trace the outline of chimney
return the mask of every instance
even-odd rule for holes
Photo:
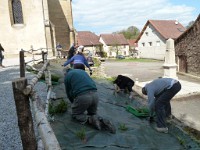
[[[176,18],[175,24],[178,25],[178,20]]]

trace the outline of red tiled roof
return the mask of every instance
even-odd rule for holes
[[[130,39],[128,40],[127,40],[130,46],[137,46],[136,39]]]
[[[151,24],[162,37],[167,40],[168,39],[170,38],[175,39],[179,37],[186,29],[184,26],[175,20],[148,20],[139,36],[136,41],[137,42],[138,42],[145,30],[148,25]]]
[[[95,34],[89,31],[78,31],[77,33],[77,37],[78,45],[89,46],[98,45],[102,45],[99,41],[99,36],[98,36]]]
[[[100,37],[102,37],[103,41],[107,44],[105,45],[117,45],[115,44],[122,45],[128,45],[128,43],[126,39],[123,34],[101,34]]]

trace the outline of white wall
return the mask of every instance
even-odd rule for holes
[[[150,25],[149,24],[138,42],[139,56],[142,58],[149,58],[153,59],[164,60],[166,47],[166,42],[156,30]],[[158,45],[157,41],[160,41],[160,45]],[[152,42],[152,44],[150,47],[149,42]],[[144,47],[142,43],[145,43],[145,45]],[[147,32],[148,34],[148,35],[146,34]]]
[[[33,45],[33,49],[37,49],[46,47],[45,30],[44,26],[43,9],[42,0],[29,0],[27,3],[27,0],[21,0],[24,19],[24,24],[16,25],[11,25],[11,24],[8,1],[11,1],[9,0],[1,0],[0,3],[0,19],[1,17],[0,26],[0,31],[1,35],[0,37],[0,41],[5,50],[5,55],[12,54],[18,54],[18,53],[22,48],[26,50],[29,50],[31,45]]]
[[[100,50],[100,46],[86,46],[85,45],[84,50],[89,50],[93,57],[94,55],[95,57],[96,52],[99,52]]]
[[[116,51],[115,48],[116,50],[115,46],[113,47],[114,46],[110,46],[106,45],[106,44],[103,40],[101,36],[99,42],[101,42],[103,45],[103,51],[106,52],[108,57],[116,57],[117,53],[116,55]],[[118,51],[119,49],[118,54],[121,54],[125,56],[129,56],[129,45],[124,46],[126,47],[122,46],[118,46]]]

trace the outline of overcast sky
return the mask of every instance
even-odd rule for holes
[[[200,13],[200,0],[72,0],[73,21],[75,29],[78,31],[90,31],[95,33],[98,35],[104,33],[110,33],[121,30],[126,29],[131,26],[137,26],[141,31],[147,20],[178,20],[182,25],[187,26],[190,21],[194,21]]]

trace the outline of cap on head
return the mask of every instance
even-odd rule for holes
[[[78,52],[83,52],[84,46],[83,47],[82,45],[78,47]]]
[[[147,92],[144,86],[142,89],[142,93],[145,95],[147,95]]]

